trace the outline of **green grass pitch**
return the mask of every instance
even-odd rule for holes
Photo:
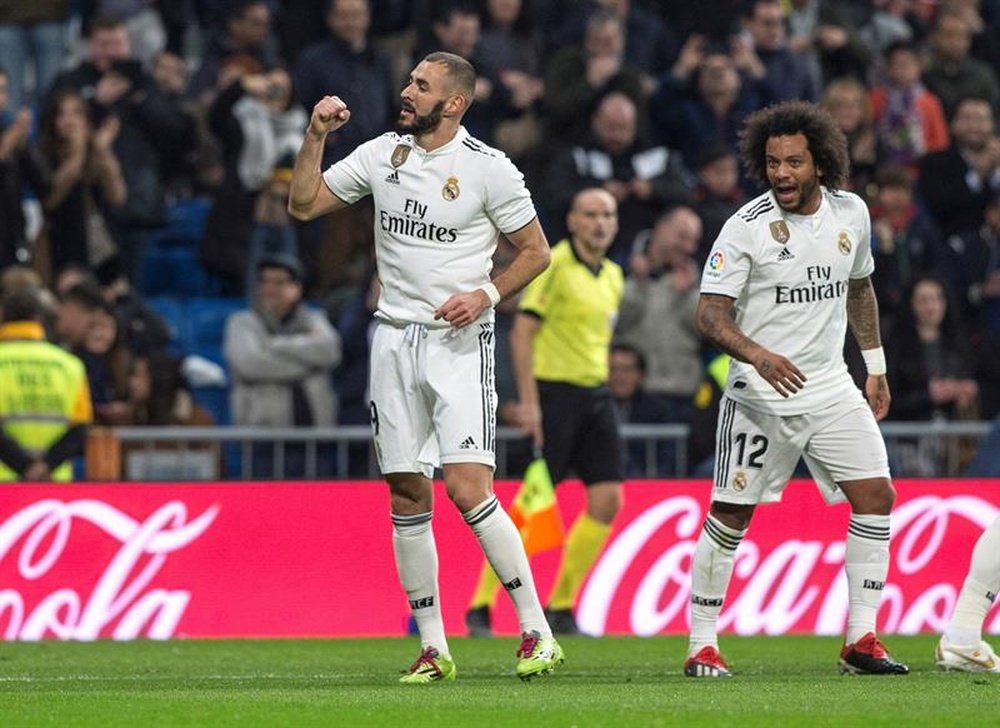
[[[451,648],[459,670],[456,683],[404,687],[396,683],[397,672],[416,656],[419,644],[412,638],[369,640],[277,640],[62,643],[0,643],[0,726],[132,726],[155,725],[218,726],[662,726],[685,724],[700,726],[998,725],[1000,675],[940,674],[933,665],[934,635],[886,638],[892,653],[912,667],[906,677],[853,677],[836,674],[839,639],[811,637],[722,637],[721,646],[737,675],[731,679],[689,679],[681,676],[684,638],[563,638],[568,662],[554,674],[523,684],[513,676],[515,641],[512,637],[482,640],[452,639]]]

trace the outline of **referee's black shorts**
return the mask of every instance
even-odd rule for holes
[[[606,386],[587,388],[560,382],[539,381],[538,386],[542,416],[544,444],[543,451],[553,482],[557,483],[573,473],[587,485],[604,482],[624,480],[623,443],[619,430],[618,418],[611,393]]]

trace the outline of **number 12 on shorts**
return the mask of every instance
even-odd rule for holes
[[[734,440],[737,446],[737,464],[743,466],[754,468],[762,468],[764,464],[763,459],[768,447],[768,440],[765,436],[758,434],[751,437],[744,431],[735,435]],[[749,439],[750,449],[749,454],[747,451],[747,445]]]

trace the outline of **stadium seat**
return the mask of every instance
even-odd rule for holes
[[[229,401],[229,387],[213,387],[205,386],[203,387],[192,387],[191,392],[196,403],[208,410],[215,418],[217,425],[227,425],[231,424]]]
[[[153,231],[150,236],[150,240],[153,244],[164,247],[173,246],[196,248],[204,237],[207,218],[212,202],[207,198],[194,198],[186,200],[180,200],[168,206],[166,212],[166,225]]]
[[[170,335],[170,342],[169,349],[171,353],[178,354],[186,353],[185,348],[188,337],[188,322],[185,303],[182,299],[172,296],[151,296],[145,300],[151,308],[163,318],[169,327]]]
[[[203,296],[210,295],[217,290],[217,283],[202,267],[195,249],[183,247],[167,247],[156,245],[150,248],[142,263],[139,290],[148,296],[172,295],[177,296]]]
[[[200,297],[190,299],[187,304],[187,317],[189,324],[188,353],[199,354],[224,366],[225,362],[222,353],[222,346],[226,320],[231,313],[247,308],[248,303],[242,298],[229,298]]]

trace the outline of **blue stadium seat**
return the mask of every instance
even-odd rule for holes
[[[204,269],[198,259],[197,252],[194,248],[164,247],[157,245],[150,248],[142,263],[139,290],[147,296],[203,296],[210,295],[217,290],[218,284]]]
[[[233,312],[245,309],[248,305],[244,298],[227,298],[199,297],[190,299],[187,304],[188,334],[188,352],[201,355],[224,366],[225,362],[222,353],[222,346],[226,320]]]
[[[168,206],[167,215],[170,228],[184,234],[191,239],[200,241],[204,235],[207,218],[212,204],[211,199],[206,197],[199,197],[185,200],[179,200]]]
[[[211,200],[207,198],[194,198],[176,201],[168,206],[166,212],[166,225],[153,231],[150,236],[150,240],[153,244],[164,247],[171,246],[183,246],[196,248],[204,237],[208,213],[211,207]]]
[[[176,354],[186,353],[185,347],[188,339],[188,320],[185,302],[180,298],[173,296],[153,296],[145,299],[149,306],[165,320],[169,328],[171,338],[169,348],[170,352]]]
[[[191,388],[192,395],[196,403],[208,410],[215,418],[217,425],[227,425],[231,424],[229,401],[229,387],[220,387],[202,386]]]

